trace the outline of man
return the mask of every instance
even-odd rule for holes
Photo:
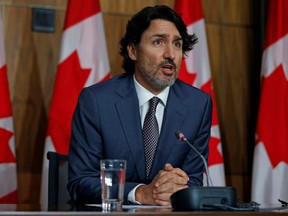
[[[212,103],[209,95],[180,81],[177,77],[183,56],[192,49],[197,40],[196,35],[189,35],[185,25],[180,16],[167,6],[157,6],[143,8],[128,23],[125,34],[120,43],[121,47],[120,53],[124,58],[123,67],[126,73],[117,76],[105,82],[86,88],[82,91],[73,117],[71,141],[69,152],[69,179],[68,188],[72,199],[78,203],[101,203],[100,159],[127,159],[126,181],[124,195],[124,203],[132,202],[133,203],[153,205],[171,205],[170,200],[171,194],[189,186],[202,186],[204,165],[199,156],[187,145],[178,140],[175,135],[176,130],[182,131],[190,142],[207,158],[210,133],[212,109]],[[149,161],[149,153],[150,147],[145,147],[147,132],[143,132],[145,125],[145,117],[149,107],[149,100],[155,96],[159,98],[156,107],[157,126],[160,134],[159,138],[155,138],[157,143],[156,149]],[[152,166],[147,164],[152,161]]]

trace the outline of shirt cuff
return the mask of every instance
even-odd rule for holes
[[[128,197],[128,201],[134,204],[142,204],[140,202],[136,201],[135,194],[137,188],[142,185],[146,185],[144,184],[140,184],[138,185],[129,192]]]

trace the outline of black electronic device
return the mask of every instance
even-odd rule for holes
[[[229,207],[236,207],[237,201],[237,193],[234,187],[217,187],[212,186],[212,182],[210,177],[208,168],[207,163],[203,155],[187,140],[182,132],[178,131],[175,134],[178,139],[184,142],[190,146],[197,154],[202,160],[204,164],[207,178],[207,187],[191,187],[178,191],[171,195],[170,199],[171,201],[172,208],[179,211],[213,209],[225,209],[225,206]]]
[[[223,209],[228,209],[227,206],[236,207],[237,202],[236,197],[236,189],[232,187],[215,187],[191,187],[178,191],[171,195],[170,199],[171,199],[172,208],[179,211],[199,210]]]

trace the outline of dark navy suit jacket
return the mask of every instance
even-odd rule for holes
[[[127,164],[126,181],[124,199],[126,204],[128,194],[134,187],[140,183],[146,184],[152,181],[155,175],[163,168],[165,163],[171,163],[173,167],[178,167],[185,171],[190,178],[188,186],[202,186],[204,166],[202,161],[190,147],[176,138],[175,133],[178,129],[183,132],[188,140],[208,159],[208,144],[210,137],[212,106],[211,96],[198,89],[190,86],[177,79],[175,83],[170,89],[168,98],[164,113],[163,121],[157,149],[151,173],[150,178],[146,180],[145,173],[145,165],[143,141],[138,99],[135,89],[132,75],[123,74],[115,77],[105,82],[97,84],[83,89],[80,95],[75,111],[72,122],[72,130],[70,147],[69,152],[69,178],[68,189],[72,199],[79,203],[101,203],[100,163],[100,159],[127,159]]]

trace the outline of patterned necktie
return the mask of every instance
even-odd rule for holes
[[[145,117],[142,134],[143,132],[144,148],[145,152],[146,172],[146,178],[148,178],[150,173],[154,156],[158,141],[159,136],[159,132],[158,123],[155,115],[156,111],[156,108],[160,100],[158,97],[153,97],[149,102],[149,109]]]

